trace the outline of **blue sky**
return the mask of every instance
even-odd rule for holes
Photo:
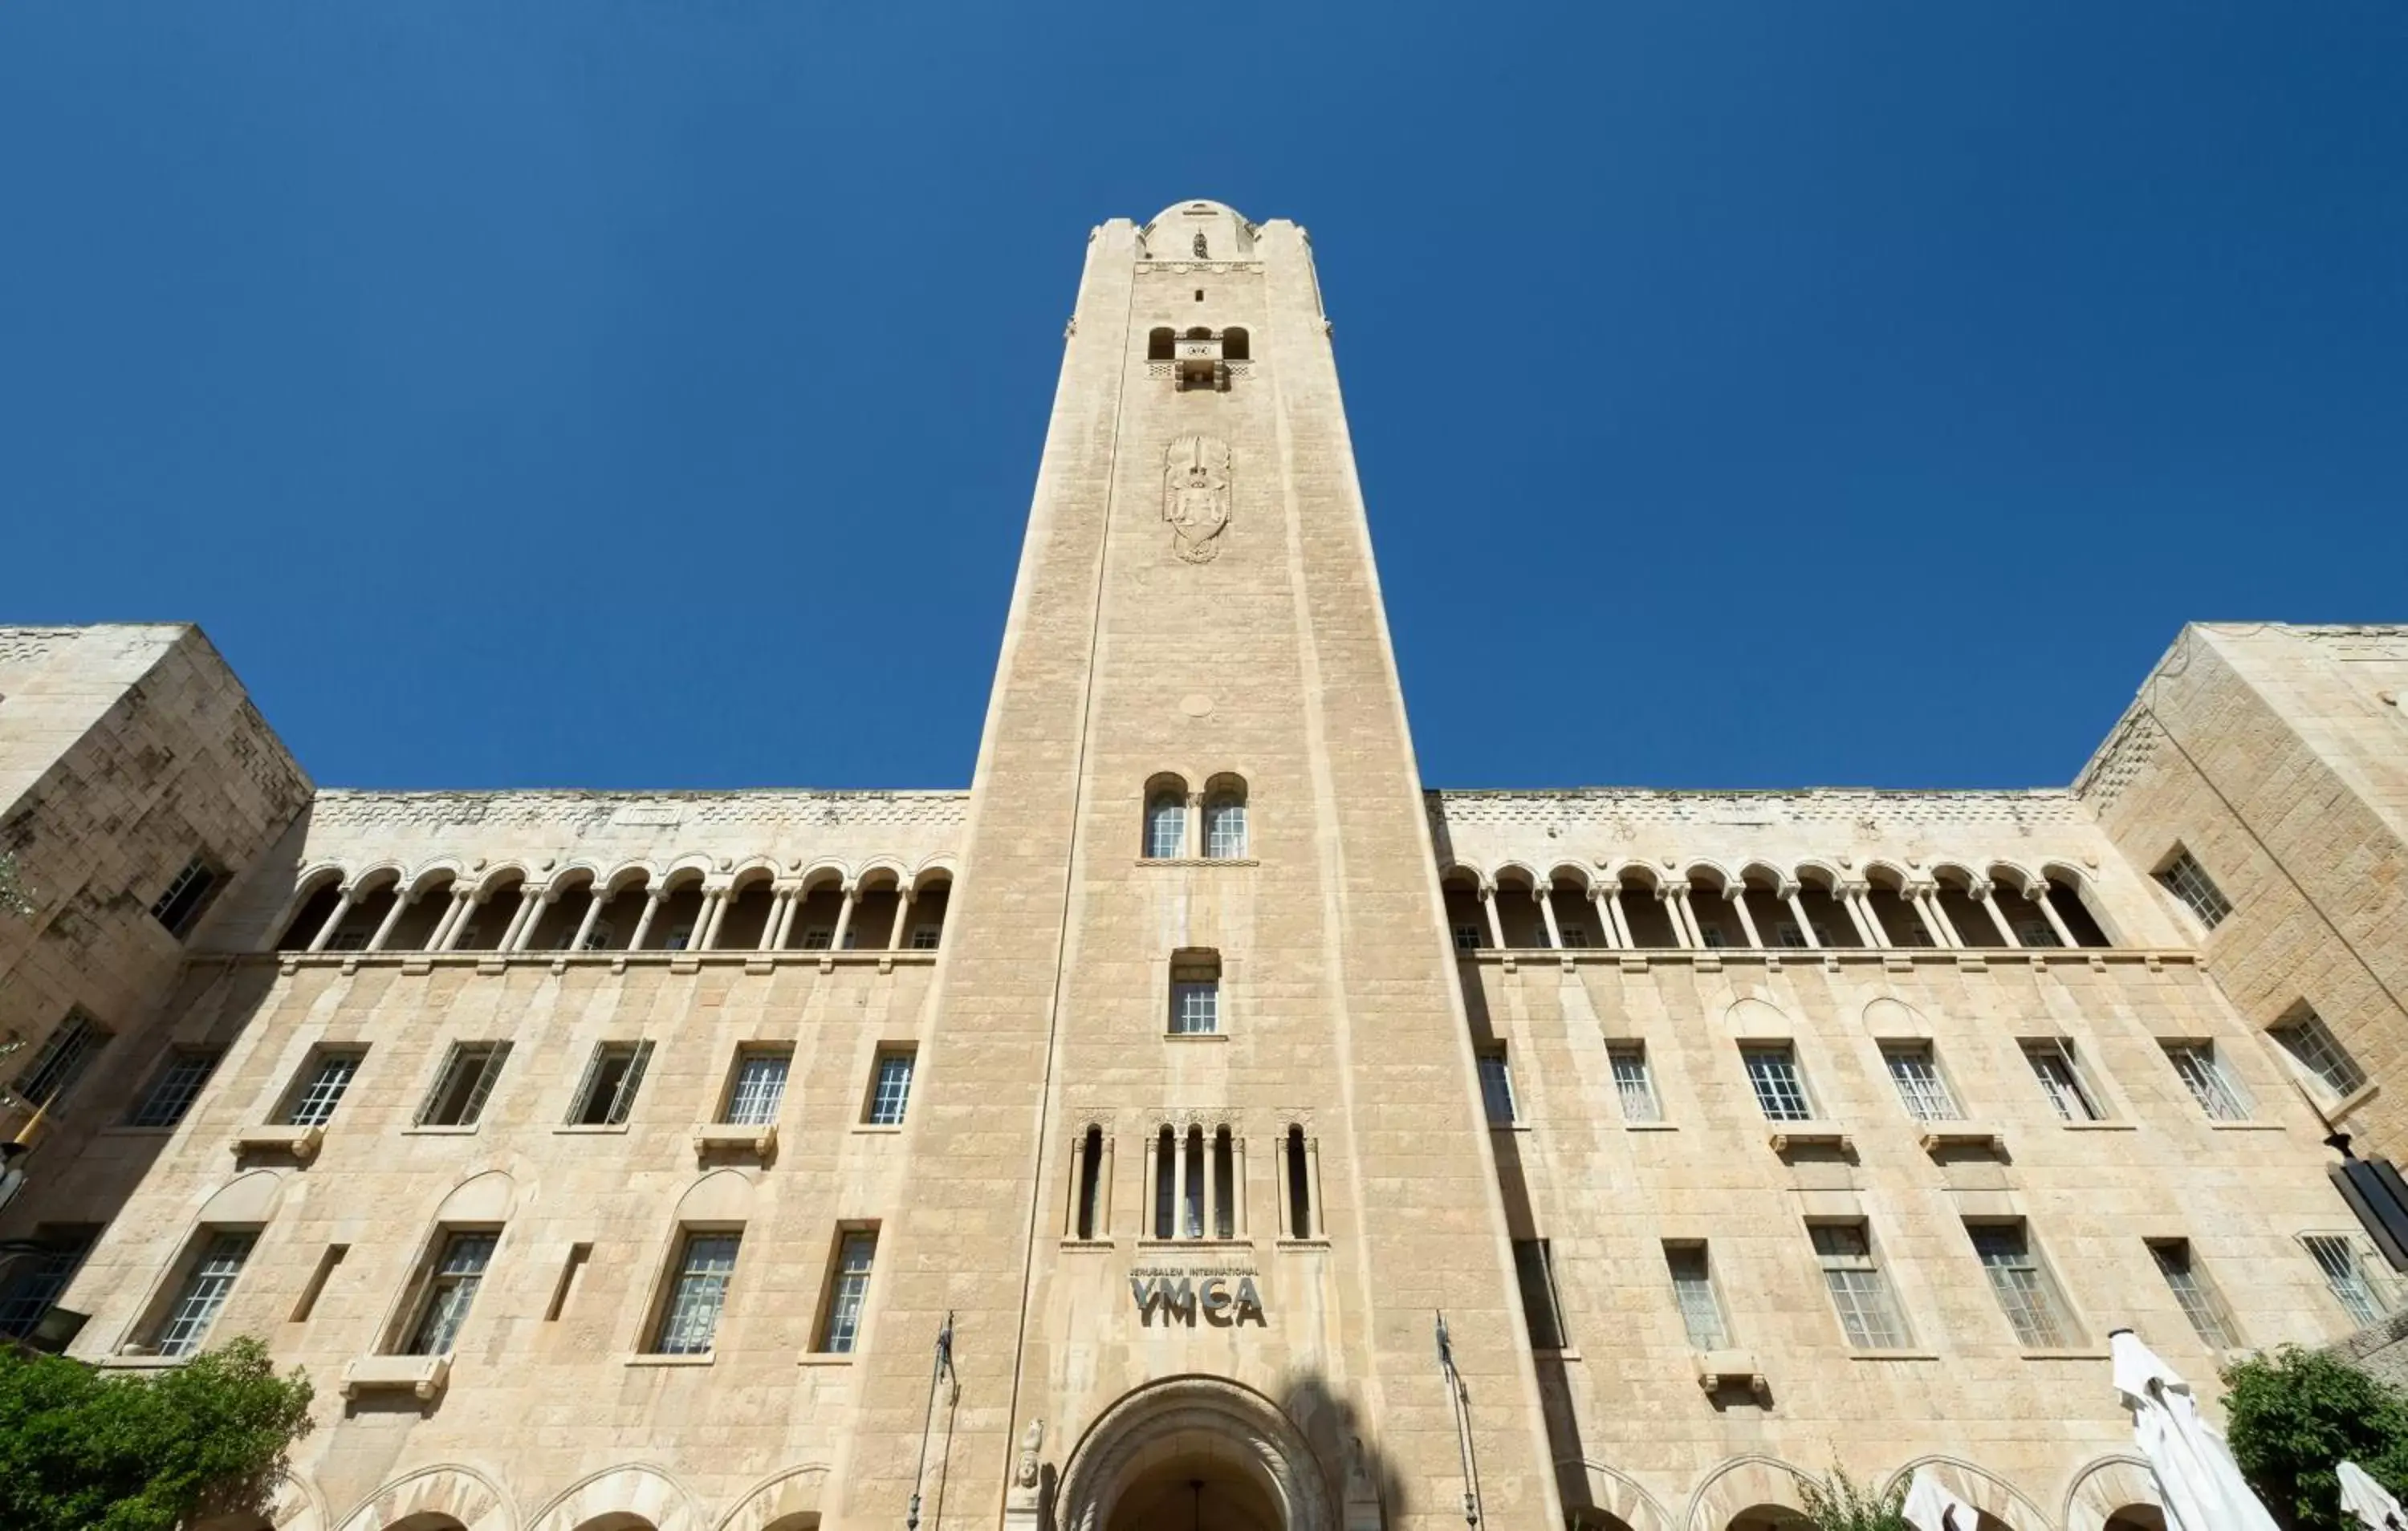
[[[1294,5],[926,7],[752,0],[13,2],[0,30],[0,621],[199,620],[320,781],[391,786],[953,786],[968,780],[1086,229],[1197,195],[1304,222],[1314,235],[1425,776],[1439,786],[2026,785],[2068,780],[2185,619],[2408,620],[2408,9],[2381,3]]]

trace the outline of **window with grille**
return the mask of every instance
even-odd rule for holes
[[[784,1049],[746,1049],[738,1054],[722,1121],[732,1125],[767,1125],[776,1122],[791,1066],[791,1052]]]
[[[363,1062],[364,1054],[358,1052],[323,1052],[313,1059],[292,1095],[283,1117],[285,1124],[299,1126],[322,1125],[331,1119]]]
[[[911,951],[934,951],[939,948],[942,928],[939,924],[924,923],[914,926],[911,931],[909,945]]]
[[[2334,1297],[2358,1325],[2372,1324],[2385,1317],[2396,1299],[2390,1281],[2373,1268],[2372,1253],[2358,1238],[2345,1235],[2304,1235],[2301,1240],[2323,1274]]]
[[[2064,1120],[2085,1122],[2102,1120],[2104,1115],[2076,1064],[2071,1044],[2060,1038],[2025,1040],[2021,1048],[2038,1083],[2058,1115]]]
[[[714,1347],[716,1331],[724,1309],[725,1297],[740,1245],[740,1232],[687,1232],[681,1244],[652,1349],[661,1354],[708,1354]]]
[[[2044,921],[2024,922],[2016,927],[2018,938],[2023,946],[2029,948],[2054,948],[2059,946],[2060,942],[2053,927]]]
[[[2210,1042],[2167,1042],[2162,1045],[2170,1062],[2202,1111],[2214,1121],[2240,1121],[2248,1119],[2251,1103],[2226,1068]]]
[[[1710,1267],[1708,1247],[1703,1243],[1667,1243],[1663,1248],[1675,1299],[1692,1349],[1710,1352],[1729,1346],[1728,1329]]]
[[[491,1230],[449,1232],[428,1275],[419,1312],[404,1348],[404,1353],[424,1355],[452,1352],[481,1281],[499,1236]]]
[[[1916,1120],[1928,1122],[1956,1120],[1961,1114],[1936,1063],[1933,1048],[1927,1044],[1885,1044],[1882,1051],[1885,1065],[1906,1111]]]
[[[867,1120],[870,1124],[898,1126],[904,1120],[914,1072],[915,1053],[910,1051],[889,1050],[878,1055]]]
[[[1455,948],[1459,951],[1474,951],[1482,949],[1484,943],[1484,936],[1479,924],[1458,923],[1452,926]]]
[[[2187,849],[2181,849],[2157,876],[2157,880],[2190,909],[2205,928],[2213,930],[2231,914],[2233,908]]]
[[[1173,1035],[1206,1035],[1219,1032],[1221,964],[1217,952],[1191,950],[1174,953],[1171,960],[1168,1030]]]
[[[1877,1350],[1902,1349],[1911,1343],[1911,1336],[1899,1312],[1888,1283],[1874,1256],[1865,1224],[1856,1223],[1812,1223],[1810,1233],[1826,1284],[1848,1343],[1854,1348]]]
[[[22,1254],[11,1264],[5,1286],[0,1286],[0,1338],[22,1339],[32,1335],[74,1277],[99,1235],[96,1226],[40,1230],[38,1241],[43,1248]]]
[[[1621,1113],[1626,1122],[1653,1123],[1662,1120],[1660,1104],[1653,1085],[1651,1072],[1643,1043],[1610,1046],[1609,1058]]]
[[[1516,1120],[1515,1101],[1507,1057],[1501,1051],[1481,1053],[1478,1058],[1479,1078],[1487,1123],[1494,1127],[1512,1125]]]
[[[1544,1239],[1514,1240],[1512,1247],[1518,1280],[1533,1350],[1556,1351],[1566,1348],[1567,1338],[1553,1269],[1550,1241]]]
[[[64,1023],[54,1031],[29,1066],[19,1077],[14,1091],[22,1101],[37,1107],[52,1104],[77,1081],[108,1037],[89,1014],[79,1009],[72,1009]]]
[[[1207,802],[1205,808],[1205,854],[1211,859],[1243,859],[1248,853],[1247,807],[1244,799],[1231,795],[1219,795]]]
[[[416,1125],[468,1126],[477,1123],[512,1048],[509,1041],[453,1043],[414,1121]]]
[[[150,908],[151,916],[179,939],[187,935],[205,910],[223,879],[204,855],[195,855],[186,864]]]
[[[821,1327],[818,1350],[825,1353],[851,1353],[858,1341],[862,1314],[874,1260],[877,1235],[873,1230],[853,1230],[841,1235],[833,1281]]]
[[[824,951],[832,949],[833,930],[829,927],[810,927],[803,932],[799,950],[813,951]]]
[[[1186,807],[1183,798],[1174,794],[1161,794],[1149,802],[1146,813],[1144,852],[1147,859],[1178,859],[1185,854]]]
[[[1812,1120],[1812,1109],[1792,1048],[1785,1046],[1747,1048],[1743,1053],[1747,1074],[1758,1106],[1767,1119],[1777,1122]]]
[[[2304,1006],[2289,1019],[2272,1029],[2271,1034],[2287,1054],[2318,1081],[2333,1099],[2344,1097],[2362,1088],[2367,1082],[2365,1073],[2336,1039],[2319,1015]]]
[[[654,1046],[650,1040],[631,1043],[603,1043],[596,1046],[573,1097],[567,1123],[572,1125],[615,1125],[626,1123]]]
[[[2023,1346],[2035,1349],[2061,1349],[2068,1344],[2069,1324],[2063,1300],[2052,1277],[2031,1247],[2026,1225],[2019,1223],[1968,1223],[1968,1232],[2003,1312]]]
[[[2184,1312],[2203,1343],[2213,1349],[2225,1350],[2241,1348],[2238,1327],[2218,1291],[2199,1264],[2186,1239],[2149,1240],[2147,1246],[2155,1263]]]
[[[1726,933],[1717,926],[1710,924],[1700,924],[1700,935],[1704,948],[1712,950],[1719,950],[1727,948],[1729,944]]]
[[[1559,922],[1563,948],[1570,950],[1589,948],[1591,944],[1587,931],[1576,917]]]
[[[220,1055],[215,1051],[179,1050],[171,1052],[125,1120],[130,1127],[166,1128],[179,1124],[215,1068]]]
[[[157,1354],[168,1357],[188,1356],[199,1348],[238,1278],[257,1238],[254,1231],[219,1232],[209,1236],[166,1309],[153,1343]]]
[[[1803,950],[1808,948],[1809,944],[1801,928],[1794,924],[1783,923],[1777,926],[1777,942],[1784,950]]]

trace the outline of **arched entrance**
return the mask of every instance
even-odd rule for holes
[[[1216,1378],[1186,1377],[1162,1380],[1126,1395],[1104,1412],[1080,1439],[1063,1471],[1058,1524],[1067,1531],[1335,1531],[1337,1522],[1328,1480],[1300,1431],[1273,1402],[1251,1389]]]

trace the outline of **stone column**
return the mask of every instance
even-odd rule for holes
[[[2073,948],[2079,945],[2061,915],[2047,894],[2048,885],[2044,880],[2039,884],[2042,891],[2039,896],[2029,898],[2041,910],[2050,926],[2064,946]]]
[[[323,951],[355,904],[357,894],[352,886],[346,884],[339,889],[337,903],[306,947],[308,952],[318,952]]]
[[[1779,890],[1779,895],[1799,925],[1802,940],[1809,950],[1821,950],[1821,944],[1812,923],[1803,908],[1800,886],[1793,882]]]
[[[791,890],[776,889],[773,884],[773,906],[765,919],[762,931],[755,947],[756,952],[768,952],[780,945],[790,913],[793,897]]]
[[[454,907],[451,912],[449,923],[443,929],[440,941],[434,949],[438,952],[447,952],[453,951],[464,935],[473,910],[483,904],[483,900],[471,891],[459,889],[455,894]]]
[[[1085,1132],[1082,1128],[1074,1135],[1070,1158],[1070,1194],[1068,1199],[1061,1237],[1068,1238],[1079,1237],[1078,1223],[1084,1198]]]
[[[784,949],[790,938],[794,920],[805,896],[803,890],[798,887],[785,889],[781,894],[778,909],[764,949]]]
[[[905,938],[913,899],[912,893],[898,882],[896,908],[887,949],[890,952],[905,949]]]
[[[1547,947],[1551,950],[1561,949],[1563,945],[1558,921],[1552,904],[1552,886],[1536,889],[1534,895],[1541,919],[1541,923]]]
[[[1657,897],[1664,904],[1678,943],[1683,949],[1697,950],[1702,947],[1702,938],[1689,917],[1686,884],[1658,883]]]
[[[1308,1136],[1305,1140],[1307,1172],[1304,1179],[1310,1202],[1307,1211],[1313,1227],[1321,1231],[1318,1237],[1326,1238],[1330,1220],[1319,1170],[1317,1136]]]
[[[1971,895],[1980,903],[1998,930],[2007,948],[2021,948],[2022,942],[1996,901],[1994,884],[1986,879],[1971,885]]]
[[[573,952],[584,951],[593,935],[607,899],[604,891],[598,882],[588,884],[589,903],[572,937],[569,950]]]
[[[1505,945],[1500,920],[1496,908],[1494,888],[1484,884],[1478,891],[1493,948],[1503,951]]]
[[[1962,948],[1963,943],[1936,899],[1936,883],[1923,883],[1911,888],[1914,907],[1923,918],[1926,927],[1939,946],[1947,949]]]
[[[723,888],[705,890],[702,905],[698,910],[689,951],[705,951],[712,949],[728,903],[730,889]]]
[[[1623,943],[1618,939],[1613,910],[1609,909],[1609,904],[1614,895],[1600,887],[1592,886],[1588,893],[1605,945],[1609,948],[1619,948]]]
[[[1094,1237],[1101,1238],[1109,1236],[1113,1195],[1114,1135],[1108,1130],[1101,1138],[1101,1164],[1096,1178],[1096,1208],[1093,1229]]]
[[[1235,1238],[1241,1240],[1250,1238],[1247,1211],[1249,1198],[1246,1166],[1246,1140],[1244,1137],[1232,1132],[1232,1177],[1230,1190],[1232,1201],[1232,1231]]]
[[[859,894],[858,884],[848,882],[842,887],[842,897],[838,920],[831,935],[829,949],[832,952],[843,951]]]
[[[1274,1164],[1275,1195],[1278,1212],[1278,1229],[1281,1237],[1291,1238],[1298,1237],[1291,1190],[1291,1170],[1289,1165],[1289,1138],[1283,1128],[1275,1140]]]
[[[1201,855],[1201,826],[1203,795],[1200,792],[1190,792],[1185,800],[1182,839],[1183,859],[1199,859]]]
[[[1751,948],[1762,949],[1765,944],[1753,919],[1745,899],[1745,887],[1743,882],[1734,882],[1727,886],[1726,897],[1736,914],[1740,924]]]
[[[1877,911],[1870,906],[1869,898],[1870,883],[1856,882],[1843,885],[1844,904],[1868,947],[1881,949],[1892,948],[1896,943],[1882,924]]]
[[[415,901],[407,895],[397,880],[394,886],[394,901],[368,942],[365,950],[370,952],[381,952],[406,909]]]
[[[640,950],[666,898],[664,890],[656,885],[647,889],[645,905],[628,944],[627,951]]]
[[[538,893],[532,893],[523,885],[520,909],[501,949],[509,952],[523,952],[528,950],[537,928],[540,924],[543,911],[554,903],[557,895],[548,888]]]
[[[1216,1174],[1218,1138],[1216,1130],[1203,1134],[1200,1169],[1202,1180],[1199,1198],[1199,1238],[1206,1240],[1216,1239],[1219,1223],[1218,1217],[1221,1190]]]
[[[1633,950],[1636,946],[1622,900],[1622,885],[1617,881],[1606,889],[1600,900],[1601,907],[1610,917],[1610,928],[1614,944],[1621,950]]]
[[[1172,1211],[1171,1238],[1184,1239],[1187,1236],[1187,1218],[1189,1162],[1187,1132],[1182,1128],[1175,1131],[1171,1140]]]

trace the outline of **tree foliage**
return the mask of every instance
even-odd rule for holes
[[[304,1375],[279,1378],[260,1342],[247,1338],[150,1376],[103,1373],[77,1361],[0,1346],[0,1523],[15,1531],[170,1531],[200,1513],[261,1508],[280,1476],[288,1445],[309,1427],[310,1385]]]
[[[1913,1531],[1902,1511],[1907,1487],[1902,1481],[1885,1492],[1853,1480],[1836,1465],[1827,1478],[1819,1481],[1801,1480],[1800,1487],[1806,1519],[1815,1531]]]
[[[2408,1394],[2324,1352],[2286,1345],[2271,1356],[2253,1357],[2224,1369],[2229,1438],[2236,1460],[2259,1497],[2278,1518],[2305,1531],[2356,1531],[2356,1523],[2340,1510],[2335,1468],[2342,1460],[2353,1460],[2396,1495],[2408,1491]]]
[[[36,911],[31,891],[24,886],[16,854],[0,851],[0,912],[11,913],[22,919],[31,919]]]

